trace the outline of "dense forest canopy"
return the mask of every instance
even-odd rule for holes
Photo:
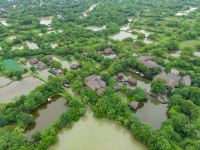
[[[88,108],[92,110],[96,118],[107,118],[128,129],[135,139],[141,142],[150,150],[200,150],[200,22],[200,0],[0,0],[0,128],[0,150],[45,150],[58,141],[58,136],[62,129],[73,127],[74,123],[84,116]],[[51,102],[51,95],[58,95],[66,98],[67,110],[45,129],[34,133],[31,140],[26,137],[27,128],[34,124],[36,119],[33,114],[42,106]],[[156,129],[146,122],[142,121],[137,115],[137,111],[143,109],[150,97],[156,99],[157,105],[167,106],[165,114],[166,118]],[[30,91],[13,97],[7,102],[3,98],[14,93],[13,88],[10,92],[9,86],[16,83],[20,84],[15,88],[16,92],[23,81],[30,77],[35,79],[28,84],[32,85],[38,79],[42,84]],[[8,93],[4,94],[6,88],[8,88]],[[98,84],[98,87],[93,87],[93,84]],[[26,82],[25,89],[29,87]]]

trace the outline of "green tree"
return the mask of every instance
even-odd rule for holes
[[[166,91],[166,81],[165,80],[161,78],[156,78],[158,79],[154,79],[151,84],[151,92],[157,94],[164,94]]]

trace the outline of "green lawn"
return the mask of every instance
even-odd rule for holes
[[[199,39],[194,39],[196,40],[188,40],[180,43],[180,48],[184,48],[187,47],[191,48],[195,48],[196,44],[200,43],[199,42]]]
[[[22,67],[18,65],[15,59],[4,59],[3,62],[4,66],[6,71],[13,72],[18,72],[16,71],[24,72],[23,68],[20,68]]]

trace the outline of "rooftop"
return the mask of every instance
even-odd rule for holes
[[[40,61],[36,58],[31,58],[29,62],[30,62],[30,64],[34,65],[32,64],[36,64]]]
[[[139,102],[135,101],[133,101],[130,103],[130,107],[133,109],[137,109],[139,106]]]
[[[152,68],[161,67],[154,61],[153,61],[151,57],[147,56],[142,56],[137,59],[137,60],[144,64],[147,68],[152,69]]]
[[[172,73],[165,73],[164,71],[162,72],[154,78],[162,78],[167,82],[167,86],[173,88],[174,88],[179,85],[179,83],[181,79],[181,78],[178,74]]]
[[[47,65],[45,63],[41,62],[40,61],[37,65],[37,69],[41,70],[45,69]]]
[[[78,67],[81,65],[77,63],[75,63],[71,65],[70,68],[71,70],[75,70],[79,68]]]
[[[101,80],[101,77],[96,75],[91,75],[93,76],[90,76],[86,78],[85,79],[85,83],[87,87],[93,90],[97,91],[98,95],[99,94],[105,89],[106,85],[106,83],[105,82]]]
[[[187,86],[190,86],[192,82],[191,77],[188,75],[184,76],[182,79],[182,83]]]
[[[108,55],[113,54],[114,54],[114,52],[112,48],[108,48],[104,49],[104,54]]]

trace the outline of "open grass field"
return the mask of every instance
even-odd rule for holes
[[[187,48],[185,47],[191,48],[195,48],[193,49],[197,48],[195,47],[199,42],[200,40],[198,39],[194,39],[196,40],[188,40],[180,43],[180,48]]]
[[[17,63],[15,59],[4,59],[3,62],[5,69],[6,70],[12,72],[18,72],[16,71],[24,72],[23,68],[20,67]]]

